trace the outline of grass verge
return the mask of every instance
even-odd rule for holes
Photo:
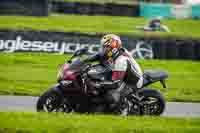
[[[53,14],[53,15],[46,17],[41,17],[19,16],[0,16],[0,29],[21,30],[28,30],[51,31],[73,32],[88,33],[86,34],[106,33],[113,33],[122,35],[137,36],[147,36],[164,37],[191,38],[200,38],[200,32],[198,28],[196,27],[199,27],[199,22],[195,20],[163,20],[163,23],[170,27],[171,32],[169,33],[153,32],[143,32],[136,29],[135,27],[139,25],[143,25],[147,23],[148,21],[147,19],[141,18],[128,17],[108,16],[91,16],[69,15],[63,15]]]
[[[45,113],[4,113],[0,112],[0,133],[48,133],[46,132],[55,133],[65,133],[63,132],[72,133],[103,133],[101,132],[108,133],[161,133],[159,132],[166,133],[199,133],[200,129],[200,119],[191,119],[175,118],[153,117],[129,117],[125,118],[117,116],[87,115],[68,114],[54,113],[49,114]]]
[[[11,53],[13,54],[5,53],[0,53],[0,94],[7,95],[39,95],[49,87],[56,83],[56,76],[58,68],[58,65],[63,63],[70,55],[60,55],[40,53]],[[169,74],[169,79],[167,80],[168,88],[169,88],[168,92],[164,93],[165,96],[168,101],[175,101],[196,102],[200,102],[200,89],[199,85],[200,79],[199,80],[200,75],[199,66],[200,66],[200,62],[186,61],[177,61],[173,60],[169,61],[163,60],[138,60],[139,64],[141,65],[143,69],[158,69],[167,71]],[[157,83],[150,87],[161,89],[161,84]]]

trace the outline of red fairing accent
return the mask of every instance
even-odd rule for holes
[[[63,78],[65,80],[76,80],[76,77],[75,72],[74,72],[71,70],[69,70],[69,64],[64,64],[63,67],[63,75],[64,73]]]
[[[63,66],[63,70],[65,71],[65,70],[69,69],[69,64],[65,63]]]
[[[112,80],[123,80],[126,74],[126,72],[124,71],[113,71],[112,74]]]
[[[67,71],[64,72],[64,80],[76,80],[76,77],[75,72],[67,70]]]

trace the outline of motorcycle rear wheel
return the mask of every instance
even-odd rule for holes
[[[162,114],[164,112],[166,104],[165,106],[165,100],[163,96],[158,90],[150,89],[144,88],[146,89],[141,90],[139,94],[141,98],[142,97],[143,97],[141,101],[141,115],[151,115],[158,116]]]

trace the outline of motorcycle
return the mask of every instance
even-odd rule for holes
[[[122,87],[126,87],[125,91],[121,97],[118,106],[114,110],[110,110],[107,105],[108,105],[105,101],[103,96],[107,90],[102,89],[98,89],[99,83],[107,79],[108,75],[111,74],[111,70],[109,68],[105,67],[100,64],[96,63],[97,64],[85,63],[83,60],[83,56],[88,54],[87,49],[83,48],[84,49],[77,50],[67,62],[62,65],[58,72],[57,81],[58,83],[54,85],[41,95],[38,100],[36,106],[38,112],[64,112],[71,113],[69,112],[88,113],[101,113],[129,115],[158,115],[162,114],[165,108],[166,103],[164,98],[160,91],[153,89],[147,88],[147,86],[153,83],[158,82],[162,84],[163,88],[167,88],[165,81],[168,77],[168,75],[166,72],[158,70],[148,70],[144,71],[143,76],[143,86],[140,88],[134,88],[128,87],[125,83]]]

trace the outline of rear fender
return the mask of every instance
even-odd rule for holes
[[[158,82],[160,82],[162,86],[165,90],[168,90],[167,83],[166,85],[166,80],[162,79],[164,80],[153,81],[145,79],[144,79],[142,88],[143,88],[151,84]]]
[[[160,91],[153,89],[144,88],[144,89],[139,90],[138,93],[140,95],[147,94],[152,95],[156,95],[160,96],[161,95]]]
[[[165,90],[168,90],[168,88],[165,80],[160,80],[160,82]]]

